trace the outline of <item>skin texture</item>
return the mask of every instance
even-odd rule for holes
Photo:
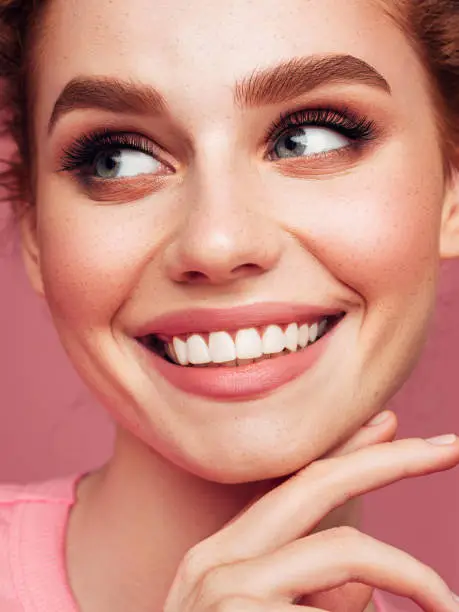
[[[156,10],[153,25],[148,18],[151,3],[135,1],[127,14],[113,4],[92,6],[55,2],[41,56],[36,110],[38,233],[39,267],[36,284],[44,290],[63,343],[81,374],[118,420],[171,460],[203,477],[234,482],[290,473],[349,434],[375,413],[405,378],[420,348],[433,301],[439,250],[441,211],[445,193],[439,149],[435,147],[435,126],[420,64],[403,36],[384,14],[357,1],[346,6],[344,17],[334,1],[300,12],[303,2],[292,2],[290,11],[282,9],[283,28],[279,28],[275,2],[260,7],[237,2],[225,19],[204,3],[199,12],[169,2]],[[208,305],[225,307],[273,300],[272,286],[283,301],[339,305],[349,312],[335,345],[313,372],[260,401],[239,402],[228,409],[218,403],[184,395],[141,365],[132,335],[135,327],[164,312]],[[390,83],[393,96],[363,85],[331,86],[300,101],[306,107],[341,101],[379,122],[383,134],[360,159],[330,160],[317,172],[299,162],[292,177],[283,164],[260,160],[259,142],[272,121],[293,105],[242,114],[234,107],[231,87],[235,79],[246,77],[258,66],[266,66],[294,56],[335,52],[351,53],[374,65]],[[59,172],[63,147],[68,147],[82,132],[109,124],[120,130],[137,130],[162,143],[179,170],[151,194],[127,185],[124,189],[126,202],[98,203],[67,173]],[[173,115],[167,120],[77,110],[61,120],[48,137],[47,125],[56,97],[71,78],[87,73],[136,79],[153,84],[167,97]],[[244,24],[257,20],[260,32],[244,44]],[[210,61],[205,61],[214,45],[214,23],[220,22],[219,45]],[[399,61],[395,65],[383,51],[390,45]],[[177,36],[170,36],[166,23],[173,23]],[[291,283],[300,274],[305,283]],[[414,75],[407,88],[405,74]],[[310,35],[304,37],[305,19]],[[208,418],[218,410],[218,420]]]
[[[420,353],[434,302],[439,258],[458,255],[457,186],[445,183],[433,111],[421,63],[399,29],[378,5],[364,0],[268,0],[184,3],[177,0],[153,3],[146,0],[108,0],[56,0],[51,3],[37,56],[34,134],[36,142],[36,209],[22,224],[25,263],[35,290],[46,298],[64,346],[80,375],[118,423],[117,443],[110,464],[83,481],[69,546],[73,580],[81,593],[91,591],[92,579],[102,595],[94,610],[110,609],[101,585],[120,584],[115,601],[135,603],[139,610],[159,608],[178,563],[187,548],[218,529],[266,484],[249,484],[292,474],[344,440],[380,410],[408,376]],[[338,306],[349,313],[329,349],[314,369],[267,396],[252,401],[224,402],[196,397],[177,390],[144,364],[132,335],[138,326],[164,313],[194,307],[228,307],[275,300]],[[372,65],[389,83],[391,94],[362,82],[328,84],[286,103],[242,110],[234,103],[233,84],[257,70],[297,57],[332,53],[350,54]],[[377,137],[358,151],[308,160],[267,160],[263,135],[280,113],[340,103],[375,122]],[[89,186],[62,169],[62,152],[85,132],[108,126],[116,131],[136,132],[152,143],[167,166],[156,164],[154,181],[143,176],[110,185]],[[47,128],[56,99],[70,80],[83,75],[127,79],[154,86],[166,100],[170,111],[160,116],[77,109],[60,118],[50,133]],[[124,557],[128,550],[137,550],[134,566]],[[83,559],[91,559],[95,567],[83,569]],[[183,526],[183,505],[187,508],[188,526]]]

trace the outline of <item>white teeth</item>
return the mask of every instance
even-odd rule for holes
[[[236,335],[235,343],[236,347],[236,354],[238,359],[255,359],[263,355],[262,341],[257,330],[252,328],[250,329],[239,330]]]
[[[181,365],[188,365],[187,347],[186,343],[179,338],[174,336],[173,341],[173,347],[178,360]]]
[[[324,335],[327,329],[327,319],[323,318],[320,322],[316,322],[311,325],[292,323],[285,328],[274,324],[265,327],[261,337],[261,330],[254,328],[238,330],[233,341],[234,334],[223,331],[212,332],[208,334],[193,334],[185,340],[175,336],[168,346],[167,353],[173,360],[183,366],[189,365],[204,366],[212,363],[226,366],[235,365],[243,365],[264,356],[273,357],[286,351],[295,352],[308,346]]]
[[[195,365],[206,364],[210,362],[210,357],[209,350],[205,341],[199,334],[191,335],[187,340],[187,350],[188,358],[191,364]]]
[[[266,355],[273,354],[281,352],[285,349],[286,345],[286,341],[285,334],[279,326],[275,325],[269,325],[266,329],[263,335],[262,342],[263,353]]]
[[[317,339],[318,333],[318,323],[315,323],[311,325],[309,331],[309,342],[313,342]]]
[[[213,332],[209,334],[209,351],[211,360],[216,363],[230,362],[236,359],[236,346],[230,334],[226,332]]]
[[[298,343],[301,348],[305,348],[307,345],[309,341],[309,326],[306,324],[304,324],[300,326],[299,330],[299,334]]]
[[[285,332],[286,348],[293,352],[296,352],[298,348],[298,344],[299,332],[297,323],[291,323],[287,328]]]

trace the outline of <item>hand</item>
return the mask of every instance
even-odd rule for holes
[[[402,551],[374,539],[351,527],[338,527],[311,534],[312,530],[332,511],[353,498],[402,479],[448,469],[459,463],[459,440],[446,446],[419,439],[380,442],[394,437],[396,422],[393,413],[390,418],[380,426],[362,428],[349,441],[326,456],[312,463],[253,503],[219,531],[191,549],[181,563],[165,604],[164,612],[288,612],[295,609],[325,612],[315,604],[343,612],[364,612],[374,586],[411,599],[428,612],[459,612],[459,607],[446,584],[433,570]],[[346,592],[346,606],[340,606],[340,596]],[[307,606],[298,606],[299,601],[307,601]]]

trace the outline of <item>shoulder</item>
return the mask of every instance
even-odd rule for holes
[[[18,484],[5,483],[0,485],[0,530],[4,529],[10,525],[16,515],[21,512],[23,508],[27,507],[51,505],[70,505],[73,503],[75,494],[75,484],[79,476],[77,475],[70,476],[36,483]]]
[[[24,600],[21,594],[23,588],[22,572],[36,550],[43,550],[43,538],[50,539],[52,533],[59,530],[74,500],[76,483],[79,478],[78,474],[67,477],[38,483],[18,484],[0,484],[0,612],[18,612],[23,610],[19,603]]]
[[[74,483],[81,476],[77,474],[73,474],[65,477],[47,480],[42,482],[37,482],[22,484],[16,484],[10,483],[0,484],[0,510],[22,503],[45,502],[62,502],[73,501],[74,495]]]
[[[0,484],[0,551],[4,549],[3,545],[9,532],[14,529],[17,521],[26,515],[30,516],[56,512],[66,512],[75,500],[76,485],[81,476],[80,474],[73,474],[66,477],[39,482],[23,484]]]

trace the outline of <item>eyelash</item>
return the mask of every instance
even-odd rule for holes
[[[63,150],[63,155],[61,161],[61,171],[67,171],[69,172],[88,167],[91,167],[98,155],[103,152],[114,148],[122,150],[125,149],[137,151],[155,156],[156,149],[152,144],[150,140],[138,134],[132,133],[114,133],[107,129],[90,132],[81,136],[67,148]]]
[[[346,108],[341,111],[334,110],[329,108],[318,108],[301,110],[292,113],[286,112],[281,114],[267,129],[263,139],[272,155],[272,150],[277,139],[290,129],[311,126],[323,127],[334,130],[348,138],[355,144],[359,145],[372,140],[376,137],[376,127],[375,122],[363,116],[359,117],[356,113]],[[149,139],[134,133],[114,133],[107,129],[87,133],[81,136],[67,148],[63,150],[60,170],[70,172],[90,168],[94,162],[98,154],[113,148],[134,150],[148,154],[156,158],[156,149]]]
[[[317,108],[300,110],[292,113],[287,112],[280,115],[267,129],[265,135],[265,139],[271,152],[277,139],[289,130],[302,127],[322,127],[334,130],[353,141],[354,143],[359,145],[372,140],[376,137],[376,123],[364,116],[360,116],[350,109],[346,108],[340,111],[328,108]]]

